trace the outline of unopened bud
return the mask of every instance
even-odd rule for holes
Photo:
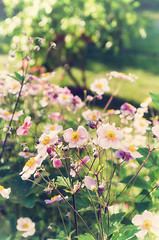
[[[56,48],[56,43],[54,42],[51,44],[51,48]]]
[[[7,131],[7,135],[9,136],[13,134],[12,133],[11,131]]]
[[[40,49],[40,47],[39,46],[35,46],[34,49],[35,51],[39,51]]]
[[[49,194],[53,191],[49,188],[48,188],[44,190],[46,194]]]
[[[94,158],[98,158],[99,155],[98,152],[95,152],[93,155]]]
[[[29,148],[27,147],[26,147],[22,150],[25,152],[29,152]]]
[[[62,147],[61,150],[65,152],[69,151],[69,148],[67,147]]]
[[[99,191],[101,192],[105,191],[105,187],[103,185],[99,185],[98,188]]]
[[[36,178],[36,179],[40,177],[40,175],[37,171],[36,173],[35,171],[34,178]]]

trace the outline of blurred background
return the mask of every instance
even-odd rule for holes
[[[133,103],[138,104],[149,96],[149,92],[159,93],[159,0],[150,1],[146,0],[79,0],[74,1],[70,0],[0,0],[0,71],[5,69],[10,60],[9,55],[13,55],[18,57],[17,48],[27,49],[27,36],[36,38],[37,46],[40,46],[40,50],[33,52],[34,59],[31,63],[30,73],[39,74],[44,68],[46,72],[56,70],[56,76],[55,83],[61,86],[71,86],[77,89],[82,89],[89,88],[91,82],[96,78],[105,77],[108,72],[113,71],[117,71],[125,73],[131,73],[138,76],[136,83],[131,85],[125,81],[118,95],[119,99]],[[13,72],[16,66],[12,62]],[[56,43],[56,48],[53,47]]]

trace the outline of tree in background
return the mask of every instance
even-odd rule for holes
[[[6,14],[8,18],[0,23],[0,30],[1,34],[12,36],[12,49],[19,44],[25,45],[26,44],[23,32],[26,32],[29,37],[36,37],[45,38],[46,40],[41,50],[45,52],[51,46],[52,42],[56,42],[56,50],[47,52],[48,53],[46,58],[42,58],[37,54],[37,63],[46,67],[49,71],[58,66],[65,66],[65,69],[75,83],[78,84],[78,82],[71,72],[71,67],[76,64],[82,70],[82,76],[83,86],[86,87],[85,68],[87,50],[90,44],[105,51],[111,48],[116,54],[123,45],[127,45],[132,37],[139,35],[143,24],[142,19],[138,17],[138,13],[134,10],[140,6],[139,1],[129,0],[79,0],[75,1],[69,0],[38,0],[34,1],[30,0],[3,0]]]

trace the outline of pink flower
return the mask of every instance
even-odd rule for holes
[[[149,231],[150,231],[156,235],[159,236],[159,225],[158,227],[159,220],[159,216],[153,216],[152,213],[146,210],[145,210],[142,215],[137,214],[137,216],[136,214],[132,220],[132,223],[137,226],[139,227],[137,228],[141,230],[140,231],[136,233],[136,236],[140,238],[144,237],[148,232]]]
[[[24,237],[26,237],[34,235],[35,231],[35,223],[33,222],[32,221],[30,218],[19,218],[17,221],[17,227],[16,227],[18,231],[20,231],[25,232],[21,235]]]
[[[24,121],[24,124],[17,129],[17,135],[24,135],[28,134],[28,130],[31,126],[32,125],[31,118],[30,116],[27,116]]]
[[[36,148],[38,149],[38,153],[40,153],[42,155],[46,155],[47,151],[47,147],[48,148],[52,145],[53,145],[57,142],[58,138],[58,134],[57,136],[58,132],[56,131],[51,131],[49,134],[45,133],[43,133],[39,139],[39,143],[40,142],[37,146]]]
[[[19,152],[19,154],[18,155],[22,157],[27,158],[35,156],[35,154],[34,153],[26,152]]]
[[[120,141],[123,137],[123,135],[116,127],[115,129],[115,125],[111,125],[108,123],[109,124],[104,124],[99,127],[97,131],[98,137],[98,142],[99,146],[105,149],[109,148],[110,147],[116,149],[118,149],[120,145],[119,139]]]
[[[94,191],[98,188],[96,188],[97,183],[96,182],[92,177],[88,176],[86,176],[84,180],[84,183],[86,187],[87,188],[92,191]]]
[[[53,113],[48,117],[51,118],[52,120],[56,120],[59,121],[63,119],[63,118],[62,114],[61,116],[59,112],[55,112]]]
[[[64,200],[60,195],[56,195],[58,196],[55,196],[50,199],[46,199],[45,202],[47,204],[52,204],[58,201],[63,201]],[[69,197],[67,196],[64,198],[66,199]]]
[[[100,111],[95,110],[91,111],[89,108],[88,110],[83,112],[82,114],[85,120],[90,121],[98,121],[101,116],[101,115]]]
[[[62,125],[60,125],[56,123],[54,124],[49,124],[45,126],[43,132],[46,133],[51,133],[49,132],[54,131],[61,132],[63,129]]]
[[[87,131],[83,126],[79,126],[76,132],[71,128],[68,129],[64,131],[64,135],[63,136],[65,141],[69,143],[69,146],[70,148],[79,147],[83,145],[87,142],[89,135]]]
[[[109,73],[109,79],[112,80],[114,78],[122,79],[130,81],[132,83],[134,83],[137,78],[136,76],[130,73],[127,75],[125,73],[114,71],[113,71]]]
[[[5,120],[10,121],[12,117],[12,113],[8,112],[9,111],[3,110],[1,107],[0,110],[0,118],[1,118]],[[13,120],[16,121],[18,120],[21,115],[23,115],[23,110],[21,110],[19,111],[14,113],[14,115]]]
[[[53,160],[53,164],[54,168],[60,168],[62,165],[62,161],[60,159],[54,158]]]
[[[102,95],[106,92],[110,90],[110,88],[109,88],[107,79],[103,78],[99,78],[101,79],[96,79],[91,85],[90,87],[91,91],[95,92],[97,95]]]

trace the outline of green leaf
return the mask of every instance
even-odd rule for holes
[[[9,74],[7,75],[14,79],[21,82],[22,81],[24,80],[24,77],[19,74],[20,73],[14,72],[15,76],[13,75],[9,75]]]
[[[137,176],[130,182],[129,187],[133,186],[139,188],[146,189],[150,189],[151,187],[147,182],[147,181],[142,178],[144,177],[138,176]],[[121,182],[127,184],[134,175],[131,175],[127,177],[122,180]]]
[[[152,99],[152,101],[159,109],[159,94],[149,93]]]
[[[35,194],[31,194],[29,195],[32,185],[33,184],[27,181],[23,181],[20,176],[17,176],[8,181],[11,188],[11,190],[10,201],[14,203],[20,203],[26,207],[31,208],[35,205],[36,198]]]
[[[145,165],[143,166],[149,169],[152,167],[157,166],[155,165],[159,165],[159,160],[158,153],[156,151],[154,152],[155,151],[151,152],[147,161]],[[144,155],[143,156],[142,158],[138,158],[136,159],[140,165],[141,165],[146,158],[149,152],[150,151],[146,148],[139,148],[138,150],[140,154]]]
[[[22,81],[24,80],[24,77],[18,73],[16,72],[14,72],[15,76],[16,76],[17,80]]]
[[[135,233],[139,231],[136,226],[132,225],[127,225],[123,227],[118,231],[119,235],[118,236],[120,237],[116,238],[117,239],[123,240],[127,240],[132,238],[135,234]],[[115,238],[113,238],[110,240],[114,239],[114,240],[116,239]]]
[[[141,213],[145,210],[148,209],[151,204],[151,196],[150,196],[148,191],[145,189],[136,197],[135,204],[135,206],[139,213]]]
[[[112,223],[119,222],[117,223],[121,222],[125,214],[125,212],[120,212],[122,213],[113,214],[111,215],[110,220]]]
[[[95,240],[95,239],[91,234],[87,233],[80,235],[74,238],[77,238],[79,240]]]

